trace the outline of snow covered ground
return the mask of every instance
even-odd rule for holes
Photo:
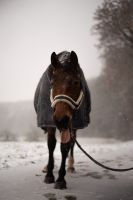
[[[75,163],[76,173],[72,174],[67,173],[66,177],[68,189],[64,190],[58,190],[54,189],[54,184],[49,185],[43,184],[44,175],[41,171],[44,166],[47,162],[48,153],[47,149],[47,145],[45,141],[43,142],[36,142],[32,143],[26,142],[0,142],[0,200],[47,200],[45,199],[52,200],[62,199],[73,200],[83,200],[81,199],[93,200],[97,199],[104,200],[133,200],[133,171],[129,172],[118,173],[105,170],[97,166],[91,161],[75,146]],[[92,139],[88,138],[80,138],[79,141],[86,151],[99,161],[110,167],[117,167],[122,168],[129,167],[133,166],[133,141],[125,142],[121,142],[116,140],[106,139],[100,139],[96,138]],[[58,140],[57,146],[55,152],[55,168],[54,173],[57,178],[58,169],[60,165],[60,146]]]

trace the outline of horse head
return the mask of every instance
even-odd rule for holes
[[[52,86],[51,93],[51,104],[53,108],[54,112],[53,114],[53,118],[57,127],[60,131],[62,131],[70,129],[71,125],[71,121],[73,116],[74,110],[78,108],[81,102],[83,95],[82,90],[81,77],[80,72],[80,68],[78,63],[78,59],[76,54],[73,50],[71,53],[67,52],[63,52],[57,55],[56,54],[55,52],[52,53],[51,58],[51,88]]]

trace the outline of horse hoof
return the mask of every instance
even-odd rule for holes
[[[64,180],[60,182],[56,181],[58,182],[55,182],[55,184],[54,188],[57,189],[66,189],[67,188],[66,185],[66,181]]]
[[[55,180],[54,176],[47,176],[46,174],[44,181],[46,184],[50,184],[55,182]]]
[[[76,172],[74,167],[69,167],[68,169],[67,167],[67,172],[71,173],[75,173]]]
[[[43,168],[42,172],[45,173],[47,173],[48,169],[47,170],[47,165]]]

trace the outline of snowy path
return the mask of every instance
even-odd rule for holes
[[[68,200],[133,200],[133,171],[124,173],[120,173],[110,172],[105,170],[98,167],[90,161],[76,147],[75,151],[75,156],[76,164],[75,162],[76,173],[72,174],[68,173],[66,177],[68,189],[64,190],[55,190],[53,184],[49,185],[43,184],[44,175],[41,170],[46,162],[47,157],[47,153],[46,144],[40,143],[1,143],[0,148],[0,164],[1,168],[0,173],[0,200]],[[133,150],[133,142],[129,142],[121,143],[116,141],[112,141],[109,143],[105,143],[105,140],[98,140],[80,139],[80,141],[86,150],[91,153],[94,157],[106,164],[113,167],[125,167],[133,165],[133,158],[132,154]],[[57,178],[57,173],[60,161],[59,145],[57,145],[57,150],[55,153],[55,175]]]

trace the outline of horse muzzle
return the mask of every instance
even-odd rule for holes
[[[60,119],[55,116],[53,116],[53,118],[55,122],[56,126],[60,131],[65,130],[67,130],[68,129],[70,125],[70,121],[71,121],[69,117],[66,115],[64,116]]]

